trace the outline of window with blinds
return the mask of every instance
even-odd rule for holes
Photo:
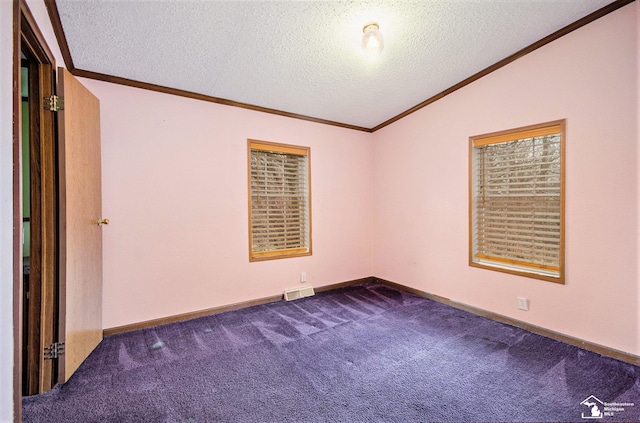
[[[548,123],[470,138],[470,265],[533,277],[564,284],[564,135],[565,120]]]
[[[248,140],[249,161],[249,229],[250,261],[311,255],[311,209],[309,148],[254,140]]]

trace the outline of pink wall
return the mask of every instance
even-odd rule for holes
[[[287,288],[300,286],[300,272],[307,272],[308,283],[316,287],[371,275],[371,181],[372,151],[370,134],[90,80],[81,80],[101,101],[103,177],[103,210],[110,223],[104,230],[104,324],[106,328],[280,294]],[[311,146],[313,245],[313,256],[250,263],[248,257],[247,138]]]
[[[540,49],[374,134],[374,274],[386,279],[586,340],[635,354],[640,354],[638,296],[638,85],[637,62],[638,6],[635,2]],[[468,136],[567,118],[566,196],[566,286],[468,266]],[[530,312],[517,311],[517,296],[530,298]]]
[[[286,288],[299,286],[299,273],[306,270],[310,284],[318,286],[374,275],[620,350],[640,354],[640,302],[638,253],[640,201],[638,131],[638,27],[640,23],[640,5],[637,1],[537,51],[374,134],[368,134],[84,79],[83,83],[101,100],[103,137],[103,214],[112,221],[104,231],[104,324],[106,328],[279,294]],[[567,118],[567,282],[565,286],[467,267],[467,160],[469,136],[562,118]],[[254,263],[248,261],[247,221],[246,138],[312,146],[312,171],[314,256]],[[59,64],[63,64],[43,3],[39,0],[27,1]],[[524,313],[516,309],[517,295],[531,299],[531,310]]]

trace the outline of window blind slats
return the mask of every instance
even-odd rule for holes
[[[560,216],[551,214],[542,214],[533,215],[530,213],[507,213],[496,212],[492,213],[484,213],[477,216],[478,223],[482,223],[485,225],[495,225],[508,226],[513,222],[520,223],[524,226],[534,226],[535,224],[546,223],[548,226],[560,224]]]
[[[562,214],[561,153],[561,136],[563,124],[555,124],[549,127],[543,127],[507,134],[500,134],[472,140],[471,172],[473,209],[472,218],[472,242],[474,260],[494,260],[524,269],[559,269],[562,244],[561,233]]]
[[[555,153],[552,155],[546,155],[514,157],[503,155],[495,151],[489,153],[485,156],[477,159],[476,164],[482,163],[488,170],[494,173],[507,172],[528,172],[533,174],[544,175],[545,171],[559,166],[559,157]],[[538,169],[530,169],[529,164],[533,161],[544,165],[545,167]]]
[[[289,218],[285,218],[268,216],[262,216],[254,217],[253,221],[254,227],[259,228],[263,226],[275,226],[279,225],[298,226],[304,225],[305,221],[304,216],[299,215],[294,217]]]
[[[548,237],[533,237],[525,236],[528,234],[518,233],[510,233],[500,237],[496,235],[492,236],[479,236],[477,241],[479,245],[496,245],[500,244],[518,246],[526,246],[530,248],[541,247],[550,247],[555,245],[559,246],[559,239]]]
[[[309,251],[310,243],[310,217],[308,175],[308,149],[257,142],[250,142],[250,181],[251,245],[252,257],[263,257],[288,253],[297,253]]]
[[[544,246],[540,245],[533,247],[526,243],[519,243],[511,242],[507,244],[505,243],[493,242],[483,243],[483,254],[495,255],[498,250],[504,253],[509,253],[513,256],[519,258],[526,258],[530,256],[539,256],[544,255],[548,257],[549,261],[557,262],[557,258],[556,255],[559,248],[558,246]],[[508,254],[504,256],[509,256]]]
[[[534,210],[547,210],[551,209],[556,210],[555,204],[558,200],[558,197],[545,198],[550,196],[546,196],[542,198],[536,198],[534,202],[521,199],[499,198],[488,200],[478,200],[479,205],[484,209],[489,210],[499,210],[503,209],[508,210]]]
[[[491,180],[486,178],[483,185],[483,189],[487,190],[492,188],[497,189],[503,188],[503,189],[508,187],[512,189],[520,188],[521,189],[532,189],[547,186],[556,187],[560,185],[560,181],[534,178],[535,179],[528,178],[510,177],[509,180]]]
[[[530,246],[522,244],[509,244],[487,243],[484,247],[483,254],[487,255],[495,255],[501,252],[503,253],[498,255],[511,256],[514,258],[520,258],[525,259],[530,256],[546,256],[546,261],[557,262],[557,256],[558,248],[550,248],[546,247],[532,248]]]
[[[534,227],[527,227],[512,224],[503,226],[493,225],[486,225],[490,226],[489,230],[473,232],[479,240],[483,237],[490,236],[495,233],[500,235],[501,233],[518,235],[519,234],[525,234],[528,236],[541,237],[543,238],[558,239],[556,234],[557,228],[553,226],[547,226],[537,225]]]

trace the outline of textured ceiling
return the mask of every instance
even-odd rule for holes
[[[208,1],[204,0],[122,1],[99,1],[55,0],[74,66],[78,69],[187,91],[238,102],[365,128],[373,128],[531,44],[612,2],[607,0],[345,1]],[[371,21],[378,22],[386,44],[382,54],[374,58],[367,57],[360,48],[363,26]]]

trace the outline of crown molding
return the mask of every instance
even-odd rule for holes
[[[540,48],[592,22],[617,10],[635,1],[636,0],[617,0],[547,36],[435,95],[372,128],[368,128],[335,121],[268,108],[260,106],[153,84],[76,68],[73,61],[55,0],[44,0],[66,67],[73,75],[128,86],[219,104],[247,109],[301,120],[365,132],[372,133],[392,124],[491,73]]]

